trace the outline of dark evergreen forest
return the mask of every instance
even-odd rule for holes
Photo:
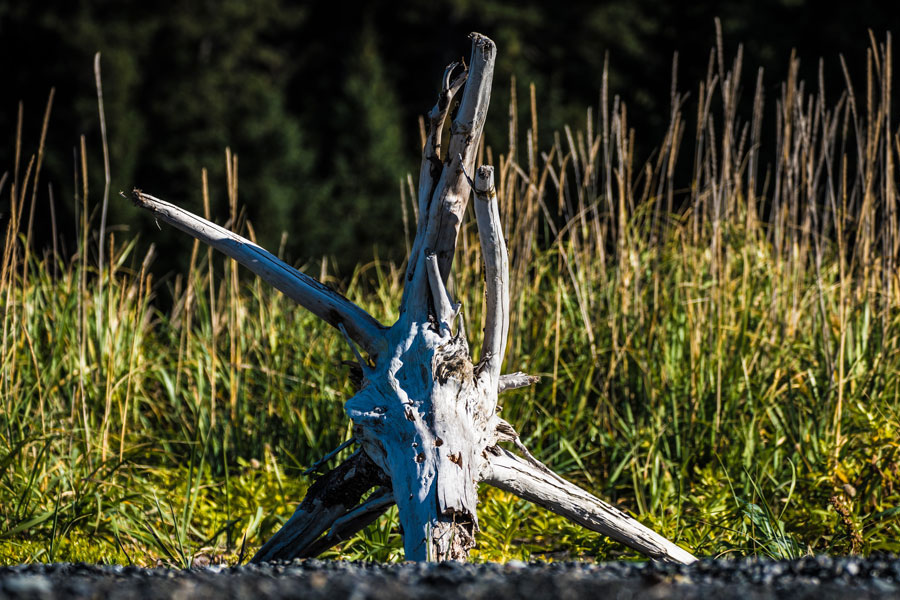
[[[102,151],[92,64],[95,52],[101,52],[113,191],[143,186],[172,201],[200,211],[201,167],[209,170],[214,215],[226,219],[225,147],[239,155],[239,194],[263,246],[277,248],[283,231],[288,233],[286,255],[296,262],[332,255],[344,269],[374,256],[402,260],[400,185],[406,174],[417,170],[419,143],[418,119],[433,103],[443,66],[468,52],[467,32],[479,30],[498,42],[498,73],[485,140],[500,152],[507,147],[511,80],[514,76],[520,115],[529,114],[529,84],[535,83],[542,150],[565,125],[583,128],[587,107],[597,105],[604,62],[608,56],[611,92],[627,103],[642,163],[662,137],[668,119],[673,53],[678,52],[678,87],[690,92],[705,75],[715,41],[714,17],[720,17],[729,55],[743,43],[746,82],[762,66],[769,96],[776,97],[793,48],[802,59],[802,76],[817,82],[819,58],[823,58],[826,88],[843,90],[840,54],[856,65],[864,64],[869,27],[879,39],[898,22],[882,2],[823,3],[810,0],[706,1],[619,0],[550,2],[511,0],[346,3],[281,0],[161,0],[153,3],[130,0],[0,0],[0,136],[0,174],[13,168],[19,102],[24,107],[23,156],[37,151],[43,113],[51,86],[55,89],[42,182],[53,186],[63,242],[73,242],[74,228],[73,162],[80,135],[86,135],[92,206],[102,193]],[[109,223],[141,234],[141,244],[156,241],[161,250],[156,267],[166,273],[191,243],[171,230],[161,231],[116,195],[112,198]],[[35,232],[38,240],[50,241],[49,211],[37,210]],[[4,194],[0,211],[8,214],[8,194]]]

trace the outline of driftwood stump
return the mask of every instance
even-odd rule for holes
[[[397,503],[407,560],[466,560],[478,532],[477,489],[479,481],[501,488],[611,537],[651,557],[688,564],[696,558],[625,513],[554,474],[526,450],[513,427],[497,415],[498,393],[531,384],[538,379],[521,373],[501,374],[509,324],[508,257],[502,232],[492,166],[473,168],[490,99],[496,48],[490,38],[472,33],[472,52],[469,65],[454,63],[446,68],[438,101],[428,115],[429,127],[419,175],[417,232],[408,262],[400,316],[389,328],[334,291],[291,267],[248,240],[162,200],[135,189],[133,202],[174,226],[224,252],[343,333],[356,356],[362,376],[361,390],[344,405],[359,447],[350,459],[317,479],[291,518],[253,557],[254,562],[316,555],[369,524]],[[481,355],[473,364],[465,334],[456,322],[459,309],[446,290],[460,226],[471,191],[474,195],[474,208],[485,264],[486,324]],[[454,101],[460,102],[451,123],[449,143],[442,145],[442,132]],[[522,457],[500,447],[501,442],[512,443]]]

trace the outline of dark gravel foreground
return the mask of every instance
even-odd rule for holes
[[[193,599],[277,599],[286,598],[376,600],[430,599],[451,600],[456,598],[498,600],[517,598],[609,598],[613,599],[668,598],[712,600],[718,598],[803,598],[852,600],[870,598],[900,598],[900,559],[894,556],[863,558],[833,558],[824,556],[777,562],[752,560],[703,560],[689,567],[652,563],[524,563],[515,561],[505,564],[393,564],[389,565],[311,560],[256,565],[178,570],[80,564],[25,565],[0,568],[0,600],[32,598]]]

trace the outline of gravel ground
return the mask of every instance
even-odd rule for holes
[[[112,598],[116,600],[170,598],[253,599],[285,598],[379,600],[432,599],[450,600],[455,598],[500,600],[515,598],[615,598],[674,598],[712,600],[716,598],[804,598],[829,599],[900,598],[900,558],[888,556],[864,558],[809,557],[793,561],[723,560],[703,560],[689,567],[652,563],[525,563],[514,561],[504,564],[396,564],[388,565],[310,560],[236,567],[211,567],[182,571],[178,570],[80,564],[25,565],[0,568],[0,600],[31,598]]]

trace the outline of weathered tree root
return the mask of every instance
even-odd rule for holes
[[[491,166],[474,167],[490,95],[496,48],[490,38],[472,33],[472,53],[468,66],[453,63],[446,69],[437,103],[428,116],[429,129],[422,155],[418,193],[419,216],[397,322],[388,328],[338,293],[289,266],[252,242],[164,201],[134,190],[133,201],[162,220],[223,251],[343,333],[357,359],[352,368],[359,391],[344,405],[361,450],[316,481],[290,520],[253,556],[253,562],[315,555],[363,528],[397,503],[407,560],[466,560],[477,533],[477,483],[482,481],[511,492],[625,544],[653,558],[683,563],[695,561],[693,556],[624,513],[556,475],[523,446],[514,428],[497,415],[498,393],[535,383],[538,378],[520,373],[500,375],[509,331],[509,267]],[[446,289],[461,222],[472,193],[485,270],[485,328],[480,359],[473,363],[462,327],[454,327],[460,309]],[[452,105],[459,99],[445,151],[441,135]],[[524,456],[524,460],[497,446],[512,441]],[[363,501],[363,495],[373,487],[380,488]]]

